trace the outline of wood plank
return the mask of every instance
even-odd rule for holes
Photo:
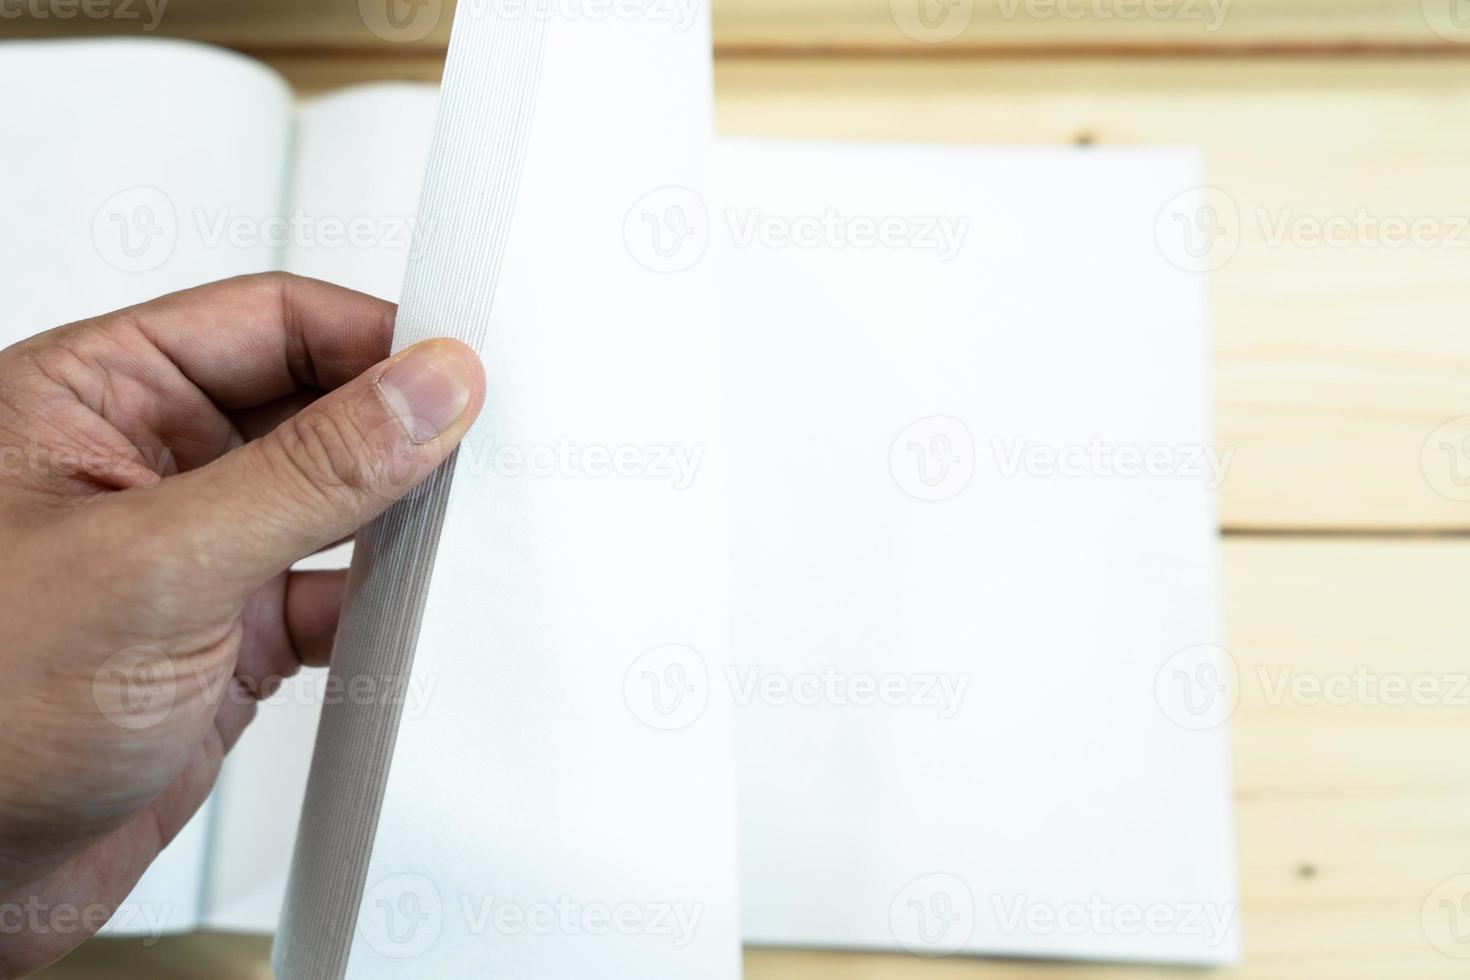
[[[261,59],[283,75],[301,97],[308,98],[353,85],[386,81],[401,81],[439,83],[443,75],[444,60],[441,54],[425,54],[396,58],[385,58],[369,54],[335,55],[329,57],[274,53]]]
[[[784,0],[715,0],[716,42],[729,51],[843,50],[891,54],[1079,50],[1231,50],[1277,48],[1300,50],[1389,49],[1449,50],[1470,39],[1470,17],[1462,23],[1453,18],[1450,5],[1436,0],[1333,0],[1329,3],[1306,0],[805,0],[797,5]]]
[[[719,127],[724,133],[1005,144],[1194,145],[1201,147],[1209,183],[1224,190],[1240,231],[1238,250],[1211,276],[1218,442],[1236,453],[1222,489],[1222,522],[1227,529],[1470,529],[1469,422],[1440,431],[1445,422],[1470,416],[1470,204],[1464,192],[1464,161],[1470,158],[1470,71],[1451,59],[986,59],[943,61],[724,58],[717,65]],[[308,92],[374,77],[437,78],[436,59],[348,60],[276,57],[273,62]],[[1428,222],[1429,245],[1385,246],[1383,236],[1353,230],[1360,214],[1367,220]],[[1273,238],[1286,221],[1347,223],[1350,237],[1343,245]]]
[[[1441,883],[1470,869],[1470,729],[1464,724],[1470,705],[1470,618],[1463,614],[1470,542],[1455,540],[1292,540],[1235,537],[1224,548],[1228,645],[1238,666],[1240,702],[1232,723],[1246,962],[1239,968],[1209,974],[1225,980],[1379,980],[1385,977],[1446,978],[1463,976],[1463,960],[1443,954],[1425,937],[1448,938],[1434,898],[1464,896],[1435,891]],[[969,960],[920,961],[902,957],[783,951],[749,951],[746,966],[749,980],[808,980],[836,976],[865,980],[1104,980],[1199,977],[1198,971]],[[47,980],[109,980],[147,976],[167,980],[254,980],[268,977],[265,941],[196,935],[167,940],[150,950],[135,942],[98,943],[42,976]],[[1470,957],[1469,943],[1450,950]]]
[[[13,0],[0,7],[0,29],[6,39],[81,36],[174,37],[258,50],[290,50],[302,53],[363,50],[387,56],[415,49],[442,52],[447,42],[450,10],[439,0],[433,0],[419,8],[419,20],[404,19],[405,28],[394,31],[386,16],[388,0],[374,6],[371,0],[332,0]],[[369,26],[369,18],[382,32],[378,35]]]
[[[1232,50],[1270,48],[1301,50],[1437,50],[1470,53],[1470,17],[1451,0],[1119,0],[714,0],[715,44],[729,52],[831,50],[921,54],[1009,50]],[[77,34],[168,35],[264,51],[442,52],[447,40],[455,0],[204,0],[20,0],[0,6],[5,37],[67,36]],[[612,9],[632,9],[640,15],[682,24],[701,0],[642,0],[614,8],[612,0],[551,0],[554,9],[576,16],[605,16]],[[526,0],[472,0],[483,9],[496,2],[511,10],[525,9]]]

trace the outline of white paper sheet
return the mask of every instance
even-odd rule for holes
[[[1170,198],[1202,183],[1196,158],[1186,151],[1025,151],[727,143],[719,159],[721,201],[712,218],[719,259],[729,420],[735,670],[721,685],[737,706],[745,937],[753,943],[908,949],[922,955],[973,953],[1226,962],[1237,952],[1227,733],[1190,714],[1175,682],[1222,666],[1212,484],[1204,281],[1171,265],[1156,244],[1156,222]],[[1130,475],[1150,452],[1159,476]]]
[[[0,266],[6,285],[0,311],[0,340],[8,343],[64,322],[104,312],[204,282],[277,267],[277,250],[256,229],[279,212],[284,193],[292,117],[291,94],[280,78],[260,64],[222,50],[181,42],[153,40],[146,42],[95,41],[17,42],[0,45],[0,78],[14,95],[0,114],[0,211],[10,232],[0,239]],[[216,233],[233,221],[251,230],[240,237]]]
[[[401,291],[438,104],[438,86],[403,83],[386,83],[353,87],[303,104],[299,110],[290,203],[285,212],[294,224],[283,262],[286,271],[335,283],[397,302]]]

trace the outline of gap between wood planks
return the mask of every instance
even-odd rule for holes
[[[1386,58],[1470,60],[1470,45],[1452,42],[1416,43],[1343,42],[1337,43],[1293,42],[1252,42],[1205,44],[1158,43],[985,44],[958,41],[941,46],[837,44],[823,45],[715,44],[715,58],[789,60],[828,58],[839,60],[883,60],[940,61],[971,59],[1119,58],[1164,59],[1184,57],[1222,60],[1236,58]],[[256,45],[201,38],[202,43],[215,44],[257,59],[360,58],[395,61],[443,59],[448,49],[443,46],[308,43]]]

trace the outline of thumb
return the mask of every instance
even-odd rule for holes
[[[210,561],[253,582],[266,581],[298,560],[354,533],[431,474],[453,451],[478,415],[484,400],[484,374],[475,352],[460,342],[446,339],[422,342],[380,364],[281,423],[271,434],[249,443],[201,469],[164,481],[153,491],[155,504],[169,509],[172,525],[184,531],[194,546],[209,552]]]

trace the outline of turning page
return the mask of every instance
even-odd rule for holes
[[[1228,665],[1220,644],[1214,493],[1230,457],[1212,447],[1204,280],[1172,264],[1156,232],[1176,198],[1201,185],[1196,157],[1185,151],[1050,151],[738,142],[722,147],[717,208],[729,433],[734,665],[717,683],[736,706],[744,928],[752,943],[902,949],[923,955],[974,953],[1221,963],[1236,956],[1236,901],[1224,698],[1202,698]]]
[[[459,7],[398,324],[398,347],[429,336],[457,335],[481,348],[489,376],[488,408],[454,463],[358,539],[349,604],[331,669],[343,679],[430,687],[433,695],[416,711],[330,704],[324,709],[276,961],[279,976],[385,979],[481,975],[728,979],[739,975],[731,734],[724,704],[711,698],[699,726],[672,725],[654,682],[724,668],[726,632],[717,355],[708,265],[673,271],[650,243],[667,206],[703,193],[710,122],[710,56],[707,11],[689,23],[631,7],[606,18]]]

